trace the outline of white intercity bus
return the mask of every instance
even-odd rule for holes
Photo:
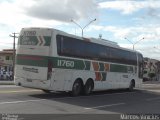
[[[105,40],[92,38],[84,38],[69,34],[55,29],[47,28],[23,28],[20,33],[16,54],[15,75],[15,84],[19,86],[40,89],[46,92],[55,91],[63,91],[72,93],[73,96],[77,96],[82,93],[86,95],[90,94],[93,91],[98,91],[102,90],[128,88],[126,89],[132,90],[136,87],[141,87],[142,82],[143,70],[143,56],[138,52],[120,47],[117,43]]]

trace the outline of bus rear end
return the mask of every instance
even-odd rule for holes
[[[44,89],[48,89],[50,85],[50,79],[49,81],[51,71],[52,69],[48,57],[50,53],[51,40],[52,36],[52,29],[42,28],[23,28],[21,31],[18,41],[18,44],[16,54],[15,74],[15,84],[21,86],[35,88]]]

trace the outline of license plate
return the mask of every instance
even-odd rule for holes
[[[27,82],[32,82],[32,80],[31,79],[27,79]]]

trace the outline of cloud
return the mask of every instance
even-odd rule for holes
[[[149,41],[153,40],[157,40],[158,41],[160,37],[160,32],[159,34],[160,29],[160,25],[158,28],[158,25],[154,24],[156,25],[137,26],[130,26],[126,27],[114,26],[104,26],[92,25],[90,28],[90,30],[104,31],[104,32],[109,33],[113,35],[115,39],[124,39],[125,37],[132,38],[133,40],[133,42],[143,38],[144,37],[146,42]]]
[[[156,24],[147,24],[144,26],[126,26],[128,27],[122,26],[106,26],[94,25],[90,26],[90,30],[95,31],[101,31],[104,35],[105,37],[105,33],[107,34],[106,36],[112,36],[109,38],[113,38],[110,40],[117,42],[120,46],[126,48],[131,49],[133,48],[133,44],[136,43],[134,47],[136,48],[134,49],[142,53],[144,57],[154,58],[155,59],[159,59],[160,61],[160,55],[159,57],[160,52],[160,47],[158,47],[159,49],[156,49],[153,47],[159,45],[160,32],[160,26]],[[128,41],[123,38],[127,37],[130,40]],[[140,40],[143,38],[144,36],[144,40]],[[132,42],[129,42],[130,41]],[[138,41],[140,42],[137,42]]]
[[[0,24],[0,35],[1,33],[0,40],[0,50],[1,50],[7,47],[8,48],[13,48],[12,44],[9,44],[13,42],[13,39],[8,35],[14,32],[19,33],[21,29],[21,28],[28,27],[48,27],[52,28],[62,24],[64,25],[66,24],[59,21],[51,20],[46,20],[30,17],[32,16],[26,16],[28,15],[24,14],[25,11],[24,6],[29,6],[33,5],[34,1],[30,2],[32,1],[14,0],[2,0],[4,1],[0,1],[0,17],[1,15]],[[17,43],[17,40],[16,41]]]
[[[116,1],[108,1],[100,3],[99,4],[99,8],[105,9],[109,9],[118,10],[122,12],[122,14],[130,14],[144,8],[151,9],[153,9],[160,8],[160,1],[156,0],[149,0],[137,1],[127,0],[121,1],[123,0],[120,0]]]
[[[144,57],[147,57],[160,60],[160,55],[159,57],[160,52],[160,48],[154,48],[154,46],[152,45],[145,45],[145,47],[142,43],[140,44],[136,44],[134,47],[136,51],[138,51],[143,54]],[[133,45],[129,43],[125,44],[119,44],[120,46],[125,48],[132,49]]]
[[[63,26],[69,26],[68,29],[70,28],[69,23],[65,23],[70,21],[71,19],[78,20],[85,19],[89,17],[92,17],[88,19],[92,19],[95,14],[97,14],[97,4],[92,0],[80,1],[82,0],[46,0],[26,0],[28,1],[22,0],[1,0],[0,3],[0,16],[2,16],[0,20],[0,29],[1,27],[0,34],[1,34],[0,39],[0,49],[4,48],[1,43],[4,42],[8,43],[13,42],[9,35],[10,34],[14,32],[20,32],[21,28],[28,27],[48,27],[58,29],[59,29],[61,25],[62,28],[65,32],[66,28],[66,27]]]
[[[86,18],[92,16],[96,15],[97,9],[96,11],[97,7],[96,2],[95,4],[93,0],[84,0],[86,1],[78,0],[28,0],[26,1],[30,3],[29,5],[27,4],[23,6],[25,13],[29,16],[31,16],[37,18],[49,20],[56,20],[66,22],[70,22],[71,19],[78,20]]]
[[[154,57],[159,56],[157,51],[155,55],[154,52],[159,50],[151,49],[158,43],[160,36],[160,26],[159,22],[160,10],[159,12],[160,5],[160,1],[156,0],[155,1],[147,0],[123,0],[119,1],[115,0],[84,0],[86,1],[78,0],[0,0],[0,16],[2,16],[0,20],[0,29],[1,27],[0,34],[1,34],[0,39],[0,49],[5,48],[13,48],[12,44],[13,40],[9,35],[14,32],[20,32],[20,29],[26,27],[48,27],[62,30],[71,33],[80,34],[81,32],[79,28],[73,24],[65,22],[70,22],[70,19],[73,19],[83,25],[90,19],[97,18],[98,13],[100,16],[100,20],[96,22],[96,25],[92,24],[85,29],[86,34],[85,35],[89,34],[93,37],[97,37],[99,32],[107,38],[113,40],[117,42],[121,45],[128,48],[132,49],[132,44],[125,40],[124,37],[129,37],[127,38],[135,42],[143,37],[147,38],[139,44],[135,46],[136,50],[140,50],[146,56],[154,55]],[[137,24],[131,25],[133,24],[128,24],[122,25],[117,19],[117,24],[113,25],[106,22],[104,23],[100,23],[101,19],[102,22],[106,21],[104,16],[108,14],[100,14],[98,12],[105,12],[105,9],[110,9],[119,11],[123,14],[130,14],[135,12],[136,14],[129,16],[133,23],[136,21]],[[121,20],[124,16],[120,14],[117,18]],[[145,14],[140,14],[143,13],[139,10],[145,11]],[[143,15],[144,19],[140,18],[141,15]],[[72,27],[75,26],[76,30]],[[112,21],[112,16],[110,16],[110,17]],[[86,19],[86,21],[80,21]]]

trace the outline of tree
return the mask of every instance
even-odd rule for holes
[[[148,75],[151,80],[155,77],[155,73],[149,73]]]

